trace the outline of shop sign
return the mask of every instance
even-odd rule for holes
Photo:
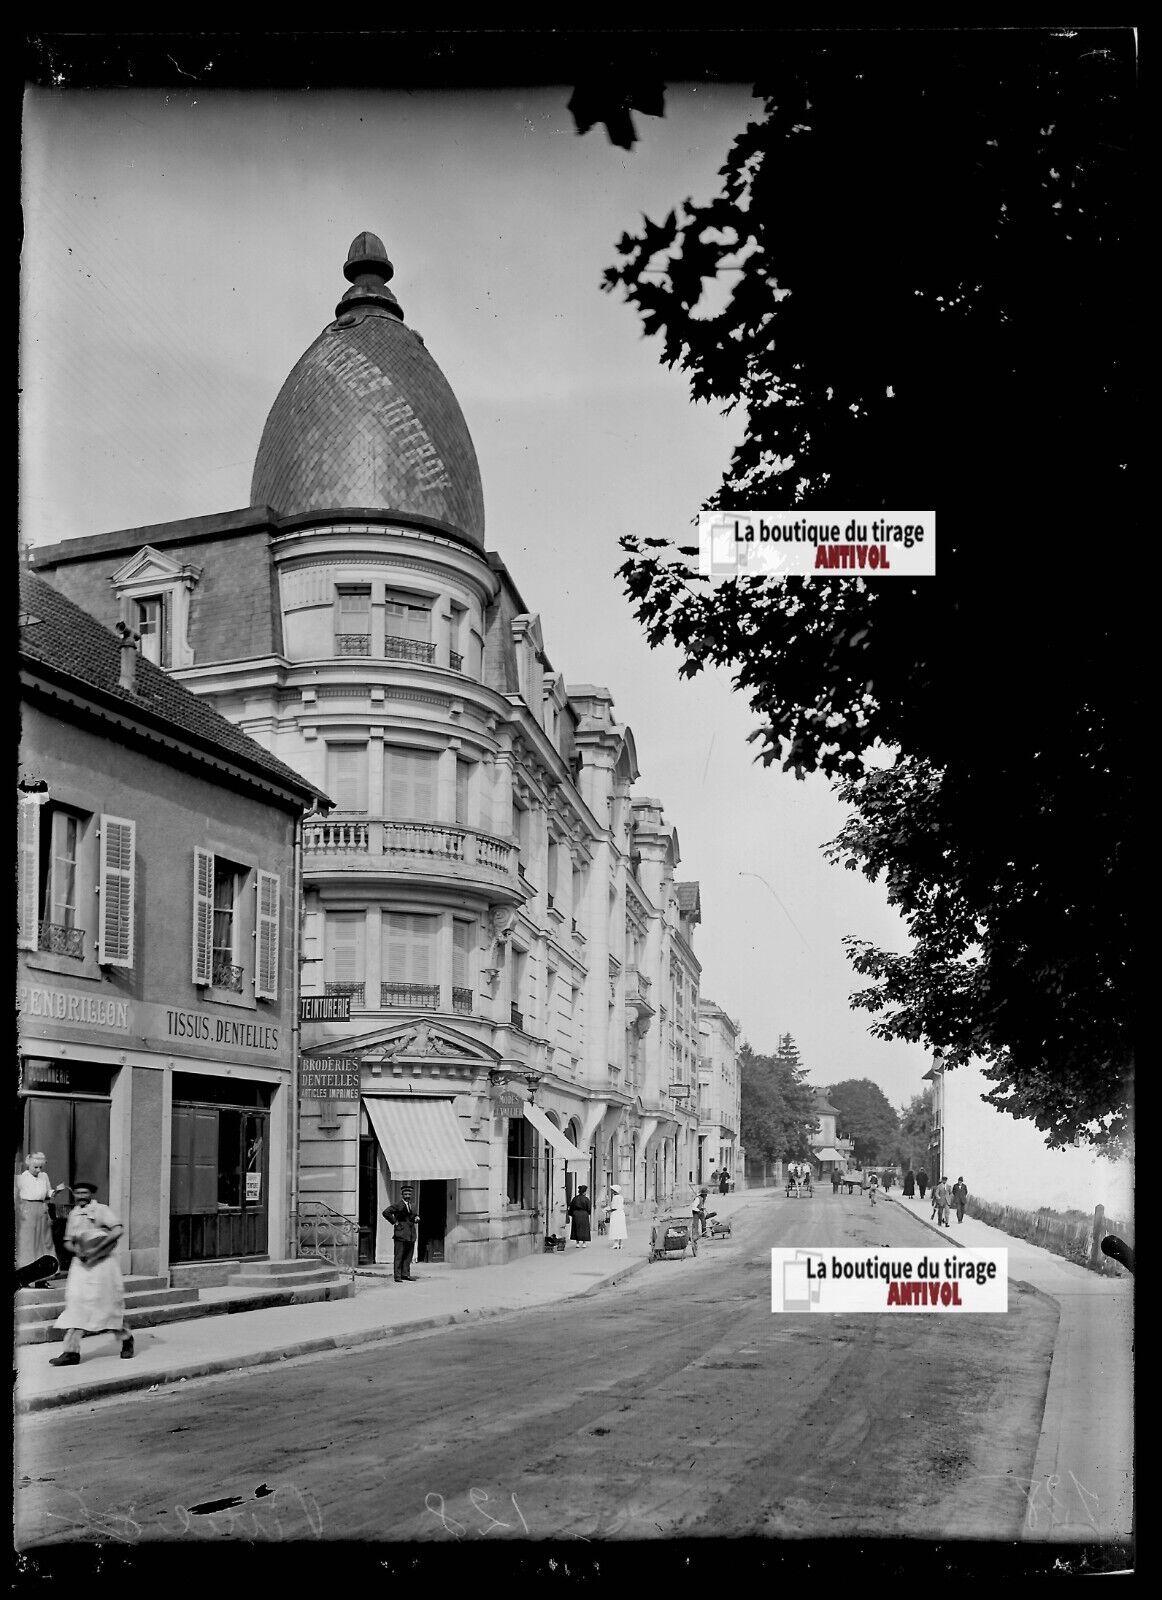
[[[246,1172],[245,1177],[245,1199],[247,1203],[259,1203],[261,1198],[261,1172]]]
[[[360,1094],[361,1062],[360,1057],[300,1058],[299,1081],[299,1098],[322,1100],[357,1100]]]
[[[523,1101],[521,1097],[511,1092],[505,1092],[496,1097],[493,1102],[494,1114],[498,1117],[520,1118],[523,1114]]]
[[[683,1083],[678,1082],[669,1084],[669,1095],[676,1102],[681,1102],[689,1098],[691,1093],[690,1087]]]
[[[18,989],[18,1006],[22,1016],[47,1019],[76,1026],[93,1027],[124,1034],[129,1031],[130,1011],[129,1002],[122,999],[21,983]]]
[[[351,994],[334,994],[330,995],[300,997],[300,1022],[350,1021]]]
[[[21,1086],[25,1091],[42,1090],[107,1095],[110,1091],[113,1069],[86,1063],[71,1063],[38,1058],[26,1058],[23,1064]]]

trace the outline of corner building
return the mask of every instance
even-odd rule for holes
[[[357,1223],[361,1260],[391,1260],[391,1234],[379,1215],[405,1179],[418,1186],[419,1258],[474,1266],[541,1249],[545,1236],[566,1231],[565,1204],[581,1182],[595,1199],[618,1181],[631,1211],[686,1197],[697,1168],[697,884],[677,884],[678,841],[657,800],[635,800],[636,744],[602,685],[568,685],[549,660],[540,625],[500,558],[485,549],[483,495],[474,447],[454,393],[388,287],[394,271],[375,235],[352,242],[336,316],[294,366],[271,410],[259,446],[248,509],[60,543],[34,557],[41,575],[112,623],[123,618],[141,632],[150,656],[335,802],[303,828],[302,995],[350,1003],[349,1021],[303,1022],[300,1067],[300,1201]]]

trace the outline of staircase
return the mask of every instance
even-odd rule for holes
[[[263,1259],[174,1267],[169,1278],[158,1276],[130,1276],[125,1279],[126,1325],[132,1329],[237,1312],[347,1298],[354,1292],[354,1283],[326,1263],[310,1258],[278,1261]],[[45,1288],[21,1290],[14,1297],[15,1344],[19,1346],[63,1341],[65,1331],[52,1325],[64,1307],[64,1277]]]

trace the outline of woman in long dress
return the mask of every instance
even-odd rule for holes
[[[124,1228],[110,1208],[97,1202],[95,1185],[78,1181],[72,1186],[77,1203],[69,1215],[64,1240],[72,1256],[65,1288],[65,1308],[53,1325],[66,1331],[62,1353],[48,1362],[56,1367],[78,1364],[83,1333],[111,1332],[118,1338],[122,1360],[134,1357],[134,1341],[125,1321],[124,1283],[114,1252]]]
[[[611,1187],[609,1231],[609,1236],[613,1250],[620,1250],[627,1237],[627,1228],[624,1204],[620,1187],[615,1185]]]
[[[570,1237],[578,1247],[585,1247],[590,1243],[591,1233],[591,1206],[586,1185],[581,1185],[570,1201],[567,1209],[570,1219]]]
[[[50,1216],[48,1207],[50,1199],[63,1185],[54,1188],[45,1169],[45,1155],[41,1152],[32,1152],[26,1157],[23,1170],[16,1179],[16,1234],[15,1265],[17,1269],[28,1266],[44,1258],[55,1257]]]

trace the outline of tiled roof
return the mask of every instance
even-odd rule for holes
[[[166,723],[185,741],[307,798],[326,798],[308,781],[227,720],[208,703],[138,654],[133,691],[120,687],[121,641],[81,608],[32,572],[20,571],[20,658],[31,666],[40,665],[84,688],[94,689],[121,702],[128,716],[136,712]]]
[[[453,527],[482,549],[484,537],[483,493],[475,450],[457,398],[418,334],[403,324],[399,308],[378,270],[361,276],[337,309],[339,314],[296,363],[270,410],[257,455],[251,490],[252,505],[270,506],[280,518],[344,507],[356,507],[423,516]],[[359,235],[351,251],[368,239],[382,253],[382,245],[370,235]]]
[[[700,884],[696,881],[680,882],[674,884],[678,900],[679,910],[684,913],[693,911],[700,913]]]

